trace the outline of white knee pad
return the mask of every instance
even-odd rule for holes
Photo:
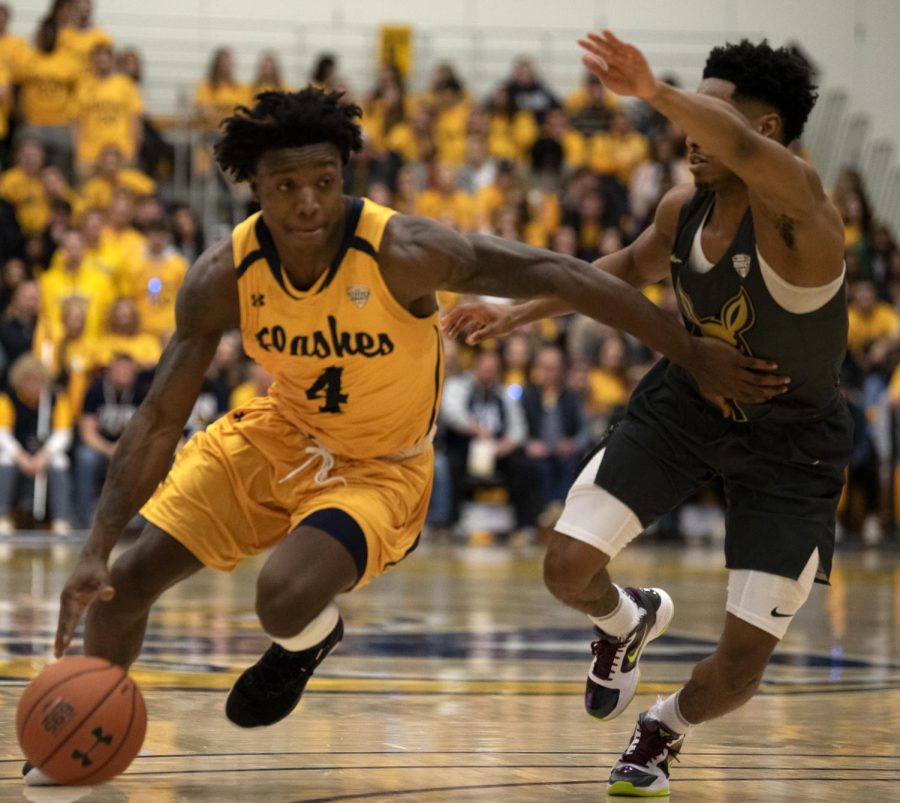
[[[595,547],[610,558],[614,557],[632,540],[643,531],[643,527],[635,514],[625,504],[594,482],[599,467],[605,453],[603,448],[590,460],[575,481],[567,496],[564,510],[554,529],[559,532]]]
[[[302,631],[293,637],[283,638],[270,636],[271,640],[289,651],[296,652],[315,646],[321,642],[334,630],[339,618],[339,610],[335,602],[330,602]]]
[[[769,633],[779,639],[783,638],[794,616],[809,596],[819,565],[818,550],[814,550],[800,577],[796,580],[756,570],[731,570],[729,578],[726,610],[731,614]]]

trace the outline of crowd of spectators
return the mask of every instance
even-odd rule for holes
[[[140,402],[174,323],[174,300],[189,263],[205,248],[200,211],[172,194],[171,146],[143,105],[141,56],[94,24],[91,0],[55,0],[28,42],[9,34],[10,6],[0,3],[0,455],[0,534],[34,520],[60,533],[89,524],[105,469],[126,423]],[[520,57],[487,97],[475,97],[452,64],[439,64],[424,83],[392,66],[381,69],[372,87],[348,86],[333,55],[321,53],[309,75],[291,85],[273,53],[259,53],[252,82],[238,81],[235,52],[224,46],[211,54],[207,74],[195,85],[193,126],[203,134],[191,169],[221,183],[208,150],[223,119],[263,90],[289,90],[308,83],[345,92],[345,100],[362,106],[365,146],[346,169],[345,189],[405,212],[434,217],[462,231],[487,232],[593,261],[630,243],[651,221],[660,196],[679,182],[690,181],[683,134],[647,106],[618,99],[590,74],[568,95],[547,84],[532,59]],[[535,324],[474,351],[459,342],[446,342],[447,383],[438,439],[437,478],[430,516],[431,526],[453,530],[467,501],[482,488],[501,488],[513,511],[514,530],[530,535],[558,511],[583,449],[620,415],[631,390],[658,356],[618,332],[578,315]],[[889,230],[873,217],[859,174],[845,169],[831,193],[845,220],[851,343],[841,382],[859,424],[841,520],[849,536],[876,540],[893,506],[886,465],[892,451],[892,410],[900,405],[900,254]],[[267,389],[270,378],[244,358],[237,332],[225,336],[184,434],[186,438],[230,408]],[[714,489],[683,518],[669,517],[664,531],[722,529]],[[646,289],[649,299],[677,313],[671,288],[665,283]],[[445,310],[461,300],[442,293]]]

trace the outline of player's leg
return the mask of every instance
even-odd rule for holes
[[[85,651],[87,655],[102,657],[126,668],[137,658],[143,643],[150,607],[165,590],[199,570],[203,565],[190,551],[156,525],[148,523],[135,544],[118,557],[110,570],[111,584],[115,590],[115,596],[109,601],[98,600],[87,609],[85,629]]]
[[[607,567],[610,561],[651,522],[709,479],[711,472],[701,460],[691,456],[690,449],[675,450],[669,438],[658,437],[651,425],[626,420],[627,433],[617,430],[586,463],[573,484],[545,556],[544,575],[548,588],[560,601],[587,614],[595,629],[596,638],[591,645],[593,658],[586,683],[585,706],[589,714],[605,721],[620,715],[635,694],[639,678],[638,661],[645,646],[664,632],[672,618],[675,608],[669,595],[661,589],[620,588],[612,582]]]
[[[715,652],[695,666],[690,681],[681,689],[640,715],[628,748],[615,765],[610,777],[609,793],[615,795],[636,795],[669,794],[669,764],[680,752],[684,738],[693,726],[728,713],[746,703],[756,692],[773,650],[784,636],[792,617],[806,601],[815,579],[820,557],[815,551],[797,580],[759,571],[735,570],[730,575],[725,627]]]
[[[359,580],[366,568],[368,551],[364,533],[354,518],[342,510],[331,508],[313,513],[274,548],[258,578],[256,608],[261,625],[274,643],[257,663],[245,671],[234,685],[226,703],[226,714],[231,721],[244,728],[271,725],[288,715],[297,705],[308,681],[316,668],[343,637],[343,624],[333,600],[339,593],[350,590]]]

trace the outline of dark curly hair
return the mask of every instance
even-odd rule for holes
[[[703,78],[715,78],[732,82],[736,87],[734,95],[735,100],[748,99],[762,101],[774,107],[781,116],[783,124],[784,144],[788,144],[801,135],[807,119],[818,97],[812,78],[810,65],[804,56],[793,47],[772,48],[765,39],[757,45],[745,39],[738,44],[728,44],[711,50],[703,72]]]
[[[220,167],[237,181],[246,181],[254,174],[259,157],[266,151],[324,143],[331,143],[339,149],[344,165],[348,162],[351,153],[359,150],[363,144],[360,126],[354,120],[363,114],[358,106],[340,103],[343,93],[334,91],[328,92],[312,87],[308,87],[298,92],[264,92],[257,95],[253,109],[238,105],[234,115],[223,121],[224,133],[214,146],[214,153]]]

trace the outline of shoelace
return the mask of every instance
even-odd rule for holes
[[[334,483],[341,483],[347,487],[347,481],[341,476],[328,477],[334,466],[334,456],[327,447],[313,439],[313,445],[305,448],[305,453],[311,455],[308,459],[281,479],[278,484],[284,483],[303,471],[317,459],[322,461],[320,466],[314,477],[315,485],[324,486]]]
[[[622,757],[623,761],[639,765],[648,766],[652,761],[662,754],[668,759],[677,760],[678,748],[673,748],[671,743],[677,739],[677,735],[673,734],[668,738],[662,735],[658,726],[652,730],[639,723],[638,728],[638,734]]]
[[[611,641],[607,639],[599,639],[591,642],[591,650],[595,658],[594,664],[592,672],[595,676],[604,680],[610,680],[613,665],[619,656],[620,652],[624,651],[628,644],[628,640],[618,641]]]

